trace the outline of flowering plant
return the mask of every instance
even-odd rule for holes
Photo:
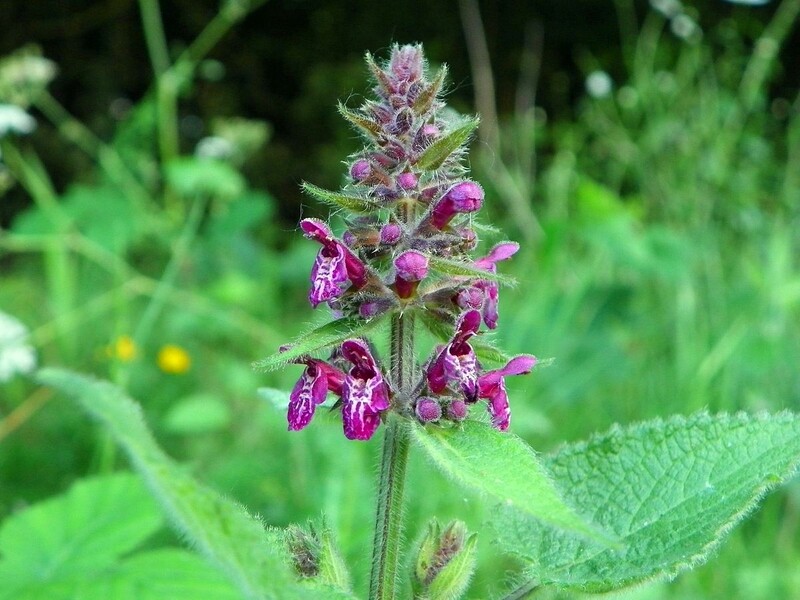
[[[538,363],[532,355],[507,356],[486,340],[486,332],[499,326],[499,286],[513,281],[497,270],[519,250],[516,243],[502,240],[477,259],[480,232],[491,231],[475,221],[486,194],[465,170],[465,146],[479,121],[449,113],[440,97],[447,69],[429,78],[420,45],[396,46],[385,66],[366,55],[377,95],[356,111],[340,105],[340,113],[365,136],[365,147],[350,159],[349,183],[335,192],[304,183],[306,193],[332,206],[344,219],[342,234],[320,219],[302,219],[299,229],[320,248],[311,269],[309,301],[313,307],[329,306],[334,318],[256,364],[266,370],[297,364],[304,370],[288,397],[287,421],[293,436],[314,434],[314,417],[330,394],[348,440],[382,439],[369,593],[370,599],[454,600],[466,594],[476,565],[477,538],[460,519],[443,525],[431,518],[412,551],[402,544],[406,468],[412,444],[450,479],[494,503],[489,524],[497,548],[517,558],[517,575],[495,586],[505,600],[524,598],[544,587],[584,592],[606,592],[657,578],[671,577],[702,562],[768,489],[793,475],[800,463],[800,418],[794,414],[698,414],[620,427],[541,457],[510,430],[512,410],[504,377],[529,373]],[[201,484],[163,453],[144,423],[142,410],[119,386],[50,367],[36,373],[41,382],[65,392],[102,423],[127,454],[174,525],[226,578],[204,587],[204,598],[356,599],[348,569],[325,523],[271,529],[233,502]],[[124,506],[136,484],[125,478],[95,482],[95,487],[112,486]],[[4,556],[0,571],[13,579],[21,570]],[[376,341],[387,328],[389,344],[383,357]],[[431,348],[423,347],[423,328],[440,341]],[[401,568],[404,549],[412,556],[404,576]],[[86,528],[92,528],[93,511],[85,511]]]

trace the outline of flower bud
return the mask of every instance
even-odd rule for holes
[[[397,183],[399,187],[405,190],[409,190],[415,188],[417,184],[417,177],[412,173],[408,172],[404,172],[397,177]]]
[[[367,160],[363,159],[359,159],[352,165],[350,170],[350,174],[353,180],[358,181],[362,181],[370,175],[371,171],[371,165]]]
[[[442,530],[437,521],[433,520],[428,525],[428,531],[419,548],[414,571],[414,579],[415,597],[422,597],[434,599],[457,598],[461,597],[467,588],[476,564],[476,535],[468,535],[465,523],[455,520]]]
[[[481,310],[484,302],[484,295],[481,289],[474,286],[460,291],[456,296],[455,302],[460,308]]]
[[[399,241],[402,235],[402,227],[396,223],[388,223],[381,228],[380,233],[380,243],[386,245],[394,245]]]
[[[450,420],[458,422],[462,421],[467,417],[468,411],[468,406],[463,400],[457,399],[449,403],[446,409],[446,417]]]
[[[395,288],[400,298],[410,298],[416,291],[419,281],[425,278],[428,272],[428,258],[423,254],[415,250],[408,250],[400,255],[395,259],[394,264],[396,271]]]
[[[471,181],[464,181],[457,184],[448,190],[435,207],[431,215],[431,222],[435,228],[442,230],[456,214],[475,212],[481,208],[484,195],[482,188],[476,183]]]
[[[302,527],[292,523],[287,529],[286,534],[286,540],[292,560],[295,571],[302,577],[313,577],[319,574],[320,566],[321,544],[317,534],[310,525],[306,527]]]
[[[415,414],[422,424],[434,421],[438,421],[442,415],[441,407],[437,401],[428,397],[422,397],[417,400],[415,408]]]

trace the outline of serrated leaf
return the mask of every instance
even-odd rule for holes
[[[430,171],[438,169],[451,154],[468,141],[472,134],[478,126],[479,120],[476,116],[465,121],[429,145],[421,154],[416,163],[416,167],[423,170]]]
[[[365,116],[355,111],[348,109],[341,101],[337,106],[339,112],[344,118],[358,129],[369,137],[375,137],[381,134],[381,130],[380,125]]]
[[[138,471],[142,474],[154,495],[175,526],[204,555],[229,576],[244,597],[253,599],[293,597],[314,598],[349,597],[334,590],[321,591],[320,586],[304,585],[296,580],[291,570],[282,532],[267,528],[241,506],[199,483],[164,454],[153,438],[142,417],[141,408],[114,385],[61,369],[42,369],[37,375],[38,380],[63,392],[89,414],[101,422],[125,451]]]
[[[328,323],[298,338],[286,351],[276,353],[252,364],[254,368],[265,371],[275,370],[306,354],[312,354],[328,347],[339,344],[348,339],[362,336],[373,330],[385,320],[385,315],[368,320],[354,317],[345,317]]]
[[[743,414],[713,416],[703,412],[692,416],[650,421],[623,429],[618,427],[587,442],[569,445],[545,460],[571,505],[617,536],[624,545],[619,549],[602,548],[529,519],[516,511],[504,510],[497,521],[499,540],[506,549],[529,560],[529,575],[541,583],[601,593],[654,578],[667,578],[705,561],[730,529],[751,511],[767,491],[794,474],[800,462],[800,417],[789,413],[753,416]]]
[[[507,506],[513,506],[528,515],[561,529],[565,529],[604,542],[611,541],[601,532],[587,523],[564,501],[545,468],[534,451],[520,438],[510,433],[502,433],[485,424],[467,420],[458,428],[431,427],[427,429],[415,424],[412,431],[415,439],[433,463],[455,482],[489,496]]]
[[[496,273],[492,273],[475,267],[471,264],[463,261],[434,256],[429,257],[429,258],[429,267],[437,272],[450,275],[467,277],[480,280],[492,281],[508,285],[514,285],[517,283],[514,278],[504,275]]]
[[[364,197],[338,192],[332,192],[316,186],[307,182],[303,182],[302,187],[303,191],[320,201],[336,208],[341,208],[350,211],[365,214],[372,213],[381,208],[377,203]]]

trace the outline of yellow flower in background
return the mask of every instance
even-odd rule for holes
[[[188,371],[191,366],[191,358],[186,350],[179,346],[171,344],[167,344],[160,349],[157,358],[157,362],[160,369],[166,373],[173,374],[182,374]]]
[[[108,353],[111,357],[123,362],[129,362],[135,359],[138,353],[138,348],[133,339],[130,336],[124,335],[117,338],[108,348]]]

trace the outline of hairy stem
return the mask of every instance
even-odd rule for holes
[[[388,416],[384,437],[377,495],[376,527],[374,536],[372,569],[369,598],[373,600],[390,600],[395,598],[402,528],[402,506],[409,447],[409,434],[408,425],[403,418],[392,412]],[[414,352],[414,319],[412,314],[407,313],[393,316],[391,335],[391,373],[397,389],[395,404],[407,405],[411,401],[415,365]]]

